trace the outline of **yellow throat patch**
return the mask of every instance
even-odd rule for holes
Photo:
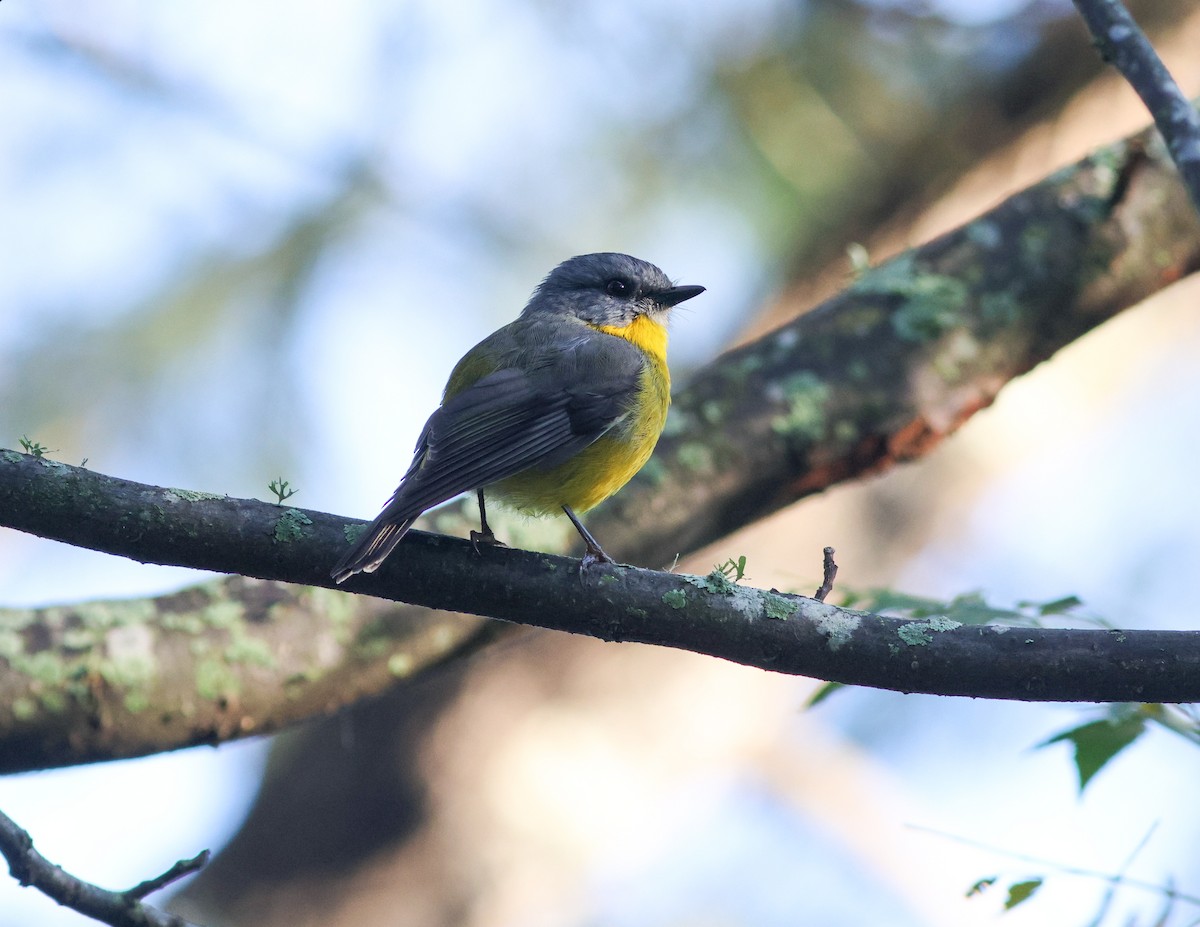
[[[597,330],[625,339],[639,348],[648,355],[652,363],[659,368],[669,384],[669,373],[666,363],[666,355],[668,339],[667,328],[645,315],[638,315],[630,324],[623,327],[611,326],[596,326]]]

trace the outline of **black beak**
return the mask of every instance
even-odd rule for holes
[[[673,286],[654,295],[655,302],[664,307],[671,307],[699,295],[705,291],[705,287],[697,285]]]

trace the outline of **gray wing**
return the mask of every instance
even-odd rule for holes
[[[446,401],[428,420],[417,444],[414,460],[386,507],[332,572],[338,583],[359,570],[371,571],[378,566],[422,512],[460,494],[498,481],[534,466],[552,467],[574,456],[625,418],[638,386],[644,362],[640,351],[618,337],[604,336],[582,339],[567,349],[541,356],[523,368],[509,367],[494,371]]]

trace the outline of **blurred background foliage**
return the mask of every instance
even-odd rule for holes
[[[672,362],[679,380],[726,345],[846,280],[846,245],[863,241],[874,257],[919,240],[1148,119],[1104,70],[1067,1],[739,0],[612,2],[357,0],[335,4],[200,2],[13,0],[0,6],[0,446],[30,435],[68,461],[133,479],[261,498],[279,474],[301,489],[296,505],[369,516],[389,493],[452,362],[484,334],[512,317],[545,271],[572,253],[627,250],[710,292],[675,322]],[[250,821],[224,858],[190,888],[189,911],[209,923],[965,924],[992,918],[996,903],[960,900],[971,880],[1006,864],[900,828],[912,818],[1024,850],[1048,844],[1069,863],[1094,850],[1096,867],[1114,871],[1159,810],[1076,805],[1066,758],[1020,754],[1076,712],[845,692],[817,714],[798,715],[807,685],[691,658],[535,635],[472,667],[280,740]],[[1194,376],[1183,372],[1197,332],[1184,312],[1166,308],[1012,388],[988,420],[921,465],[807,502],[697,558],[695,569],[748,553],[750,582],[794,588],[818,573],[820,547],[835,542],[851,585],[904,583],[924,594],[951,596],[981,585],[1012,599],[1081,594],[1119,624],[1154,623],[1186,594],[1163,578],[1197,551],[1189,477],[1162,458],[1192,459],[1176,432]],[[261,746],[191,761],[186,756],[0,782],[0,804],[85,878],[132,884],[203,842],[222,843],[253,796]],[[159,591],[196,577],[107,559],[9,533],[0,535],[0,600],[7,605]],[[1194,94],[1198,20],[1195,0],[1148,0],[1129,4]],[[1104,886],[1048,887],[1011,917],[1030,924],[1085,923]],[[1191,811],[1143,854],[1155,878],[1195,879],[1199,828]],[[120,823],[121,853],[86,854],[88,838],[118,824],[64,809],[62,794],[101,775]],[[0,884],[0,925],[78,921]],[[1138,743],[1149,769],[1196,770],[1196,758],[1148,737]],[[1153,499],[1128,478],[1150,463],[1123,454],[1156,446]],[[1158,901],[1136,897],[1110,914],[1148,923]],[[1170,776],[1152,789],[1170,809]],[[169,851],[143,834],[169,831]]]

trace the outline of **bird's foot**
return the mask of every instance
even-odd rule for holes
[[[506,544],[496,538],[495,534],[489,529],[482,531],[476,531],[472,530],[470,533],[470,540],[474,550],[477,555],[481,554],[480,545],[490,547],[507,548]]]
[[[589,572],[596,564],[614,564],[617,562],[608,555],[597,545],[589,544],[587,549],[580,563],[579,571],[581,582],[585,582]]]

